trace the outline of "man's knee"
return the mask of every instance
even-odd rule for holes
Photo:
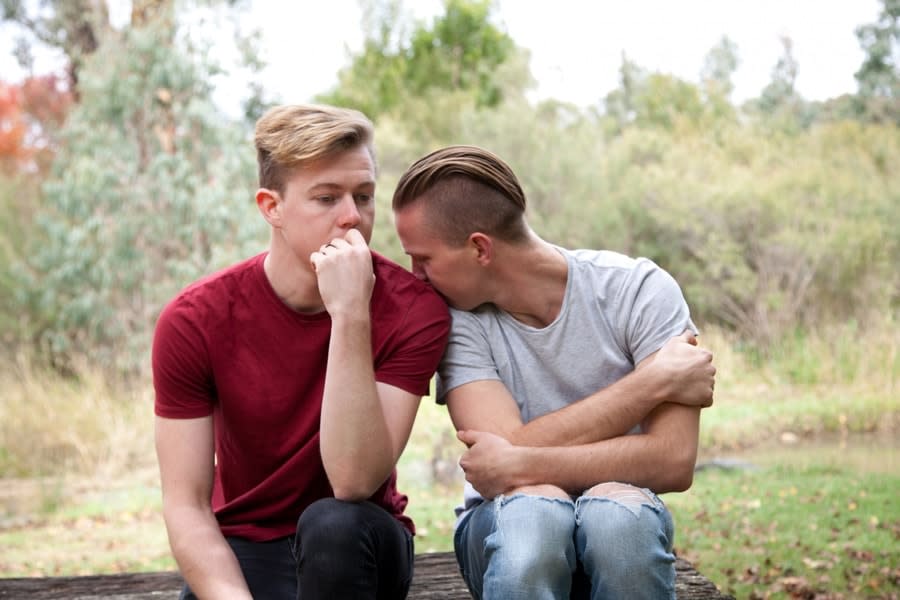
[[[508,559],[521,560],[527,565],[529,561],[544,560],[540,555],[549,547],[556,553],[571,542],[575,524],[574,504],[567,494],[563,498],[553,495],[535,495],[518,493],[513,495],[498,497],[494,502],[495,525],[492,534],[487,538],[485,547],[489,549],[503,547],[503,553]],[[551,492],[552,489],[539,489],[531,491]]]
[[[298,542],[304,541],[319,546],[334,546],[349,542],[354,543],[361,537],[361,533],[366,525],[365,510],[363,503],[346,502],[332,498],[324,498],[313,503],[306,508],[298,519],[297,530],[297,538]]]
[[[397,520],[382,508],[370,502],[350,502],[327,498],[315,502],[305,509],[298,520],[294,551],[296,558],[299,584],[305,595],[317,597],[353,598],[366,597],[361,590],[391,590],[383,597],[402,597],[409,584],[414,553],[411,537]]]
[[[648,494],[646,490],[628,484],[617,482],[604,482],[596,485],[586,491],[582,496],[591,497],[599,497],[607,499],[620,504],[631,506],[639,506],[649,504],[653,505],[653,498]]]
[[[506,497],[518,494],[551,498],[570,499],[570,495],[560,488],[556,486],[548,484],[538,484],[518,487],[511,490],[504,494]]]
[[[668,546],[673,533],[673,525],[669,514],[664,504],[649,491],[627,484],[610,482],[596,485],[585,493],[578,501],[576,507],[576,519],[578,523],[578,536],[586,542],[618,539],[626,546],[633,543],[636,548],[662,541]]]
[[[638,525],[629,519],[625,519],[625,515],[629,513],[634,517],[639,517],[645,507],[652,512],[658,514],[665,509],[663,503],[647,490],[623,483],[615,482],[606,482],[595,485],[585,492],[579,500],[577,512],[582,516],[594,514],[595,518],[590,520],[595,521],[605,528],[624,527],[628,528]],[[595,516],[599,513],[603,513],[604,517]]]

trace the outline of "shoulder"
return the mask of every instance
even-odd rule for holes
[[[373,270],[377,278],[379,278],[393,285],[429,288],[429,286],[420,280],[405,268],[384,256],[372,250]]]
[[[263,264],[266,254],[262,253],[217,271],[192,283],[186,287],[172,300],[176,303],[189,303],[199,299],[240,290],[242,286],[248,284],[248,279],[257,278],[262,274]]]
[[[262,253],[227,267],[223,268],[188,285],[177,295],[175,299],[196,297],[227,290],[235,287],[243,283],[250,277],[259,277],[262,272],[265,253]]]
[[[567,258],[576,278],[588,278],[594,282],[616,287],[621,286],[629,287],[638,286],[647,279],[672,279],[668,273],[649,258],[641,257],[633,257],[613,251],[603,250],[575,249],[577,250],[560,249]]]
[[[200,314],[208,316],[227,309],[236,295],[245,296],[260,288],[257,284],[260,278],[264,278],[263,265],[265,252],[217,271],[190,284],[181,290],[162,310],[160,321],[177,315],[183,317],[189,316],[194,317]]]
[[[568,257],[569,262],[580,270],[597,271],[607,271],[611,273],[625,273],[642,267],[647,262],[653,263],[649,259],[641,258],[636,258],[617,252],[606,250],[580,249],[568,249],[560,248],[561,253]]]
[[[381,288],[381,292],[397,299],[421,301],[430,304],[443,306],[442,312],[447,313],[446,305],[434,289],[401,266],[385,257],[373,251],[373,269],[376,279],[376,286]]]
[[[471,310],[461,310],[450,307],[451,326],[453,333],[457,338],[462,335],[474,336],[488,340],[500,335],[505,328],[505,321],[501,316],[501,312],[492,304],[484,304]]]

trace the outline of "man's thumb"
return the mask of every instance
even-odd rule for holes
[[[457,432],[457,438],[462,442],[468,447],[472,446],[476,441],[476,436],[474,432],[466,430],[461,430]]]

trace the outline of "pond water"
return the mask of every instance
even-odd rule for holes
[[[711,463],[728,465],[759,466],[834,467],[855,470],[868,473],[881,473],[900,476],[900,436],[895,432],[888,431],[865,434],[837,435],[822,435],[811,438],[798,438],[788,435],[772,442],[767,442],[741,451],[724,451],[712,454],[701,451],[698,461],[698,465]]]

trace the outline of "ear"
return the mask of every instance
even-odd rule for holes
[[[255,197],[258,208],[264,219],[273,227],[279,227],[281,224],[281,208],[282,204],[279,192],[265,188],[261,188],[257,190]]]
[[[469,237],[469,243],[475,252],[476,260],[483,266],[487,265],[492,260],[493,252],[493,239],[487,235],[480,232],[474,232]]]

